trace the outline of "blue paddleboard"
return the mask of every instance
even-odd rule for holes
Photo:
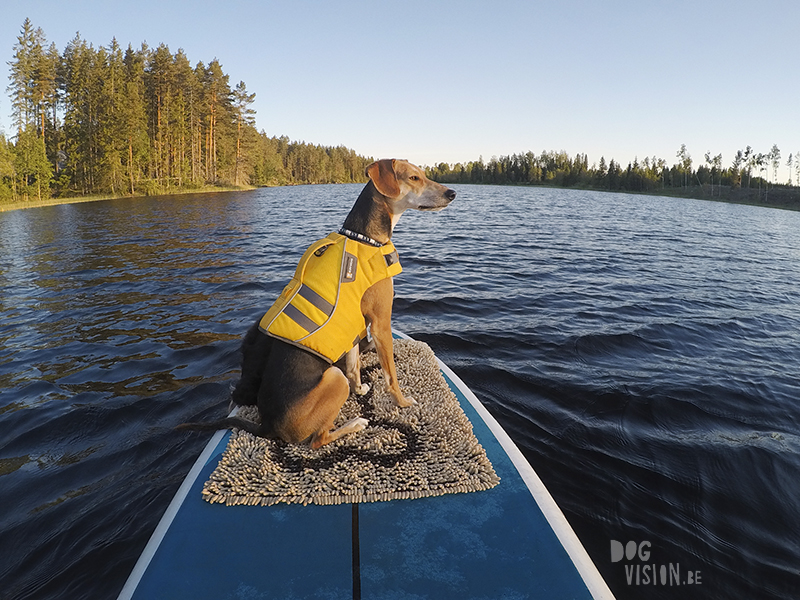
[[[204,600],[288,598],[350,599],[449,598],[614,599],[611,592],[545,486],[510,438],[475,396],[447,366],[438,361],[443,375],[470,421],[477,437],[501,482],[489,490],[422,498],[326,506],[290,504],[259,506],[212,504],[202,498],[202,487],[220,461],[232,432],[220,431],[214,435],[187,476],[153,534],[119,596],[119,600]]]

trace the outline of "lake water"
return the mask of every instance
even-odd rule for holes
[[[441,213],[405,213],[393,236],[405,270],[396,280],[395,327],[428,343],[476,393],[511,435],[542,478],[618,598],[798,598],[800,582],[800,213],[679,199],[549,189],[460,186],[457,201]],[[360,187],[344,185],[265,189],[251,192],[95,202],[0,213],[0,598],[115,598],[171,498],[209,436],[173,432],[178,422],[221,415],[238,372],[238,339],[282,290],[306,245],[340,226]],[[680,569],[681,587],[652,585],[660,566]],[[611,555],[614,542],[638,551],[632,559]]]

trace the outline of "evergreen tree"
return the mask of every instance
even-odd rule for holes
[[[748,188],[751,187],[752,169],[756,167],[757,157],[753,150],[751,146],[748,145],[745,150],[743,154],[743,166],[747,169],[748,181]]]
[[[98,129],[99,144],[98,155],[99,164],[98,168],[99,184],[102,189],[109,189],[113,195],[123,190],[125,177],[124,158],[126,150],[125,145],[123,111],[125,87],[125,67],[120,46],[114,38],[109,46],[105,59],[99,66],[103,73],[101,85],[98,111],[100,115]]]
[[[94,193],[97,176],[99,149],[98,129],[100,113],[99,108],[103,74],[99,68],[98,53],[77,34],[68,45],[64,54],[65,81],[64,86],[64,121],[66,162],[72,186],[83,194]]]
[[[244,160],[242,154],[242,141],[244,133],[248,127],[252,128],[254,125],[254,119],[255,111],[249,107],[253,102],[255,98],[255,93],[249,94],[246,89],[245,83],[241,80],[234,90],[232,95],[233,101],[232,106],[236,121],[236,152],[234,182],[235,186],[244,184]]]
[[[57,74],[60,64],[60,58],[53,43],[48,50],[44,52],[44,34],[42,33],[39,47],[34,58],[34,78],[32,88],[35,117],[40,136],[45,139],[49,123],[49,116],[56,102]]]
[[[792,170],[794,161],[794,157],[792,153],[790,153],[787,160],[786,166],[788,167],[789,173],[789,178],[788,185],[791,186],[792,184]]]
[[[44,34],[40,28],[34,28],[30,20],[26,19],[23,24],[21,32],[13,49],[13,60],[9,63],[10,69],[10,83],[6,90],[10,93],[13,122],[18,132],[25,130],[28,126],[36,123],[36,117],[38,113],[37,90],[37,71],[41,67],[43,51],[43,45],[45,41]]]
[[[607,175],[607,167],[606,162],[604,156],[601,156],[598,168],[595,175],[596,186],[604,187],[605,182]]]
[[[205,70],[202,81],[207,110],[206,115],[206,180],[211,183],[217,183],[220,171],[226,166],[224,147],[220,148],[220,140],[224,132],[226,120],[230,112],[231,91],[228,82],[229,76],[224,74],[218,60],[214,59]]]
[[[742,170],[745,163],[745,157],[743,152],[740,149],[736,154],[732,163],[731,168],[733,176],[733,187],[740,187],[741,185]]]
[[[685,144],[682,145],[676,156],[680,159],[679,166],[683,180],[683,186],[685,187],[689,185],[689,180],[692,162],[691,155],[689,154]]]
[[[146,125],[147,121],[144,96],[144,60],[145,48],[136,53],[129,44],[123,59],[123,73],[122,92],[118,106],[121,135],[126,151],[124,164],[127,175],[128,189],[132,195],[136,193],[136,186],[143,176],[143,170],[149,159],[149,142]]]
[[[777,145],[775,143],[767,156],[767,160],[768,160],[772,168],[772,176],[773,184],[777,182],[777,172],[780,165],[781,153]]]
[[[170,150],[169,115],[172,98],[172,55],[166,45],[160,44],[150,55],[145,68],[147,103],[150,110],[148,118],[150,139],[152,140],[150,172],[151,178],[155,180],[160,189],[168,189],[170,185],[170,169],[169,160]]]
[[[191,153],[192,125],[195,114],[194,100],[196,87],[196,79],[188,58],[180,48],[173,58],[174,90],[174,99],[171,106],[170,116],[173,157],[172,161],[174,178],[179,188],[192,182]]]
[[[58,174],[60,170],[60,164],[59,157],[62,153],[62,131],[59,118],[60,92],[63,80],[63,61],[55,43],[51,43],[40,64],[42,76],[38,88],[41,101],[40,110],[40,119],[42,135],[45,139],[47,155],[54,168],[54,174]]]

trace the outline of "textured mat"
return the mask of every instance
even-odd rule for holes
[[[345,436],[317,450],[309,446],[259,438],[235,429],[219,464],[203,487],[203,497],[211,503],[262,505],[281,503],[332,504],[414,498],[489,489],[500,482],[482,447],[474,436],[471,425],[440,372],[433,353],[425,343],[409,340],[394,340],[394,350],[399,382],[405,394],[416,399],[418,404],[407,408],[397,407],[387,392],[375,351],[362,354],[362,381],[369,383],[371,391],[360,397],[351,394],[340,413],[336,425],[359,416],[368,419],[369,425],[363,431]],[[257,422],[259,416],[255,407],[245,407],[238,415]]]

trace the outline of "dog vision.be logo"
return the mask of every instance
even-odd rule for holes
[[[612,563],[624,563],[627,585],[646,586],[660,586],[701,585],[701,572],[697,570],[682,570],[679,563],[657,564],[650,562],[652,546],[650,541],[629,541],[625,543],[612,539],[610,545]]]

